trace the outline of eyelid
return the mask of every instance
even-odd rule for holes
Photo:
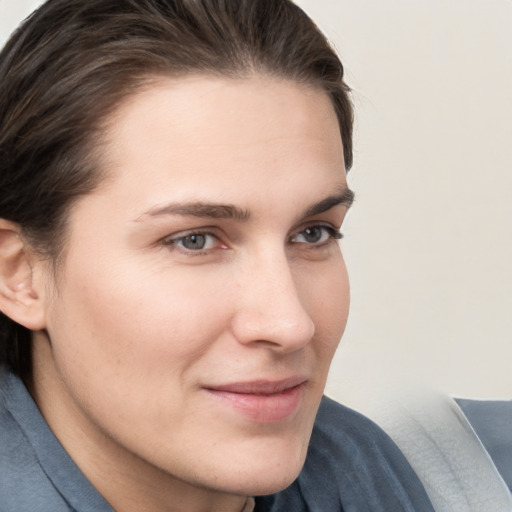
[[[196,256],[209,254],[216,249],[223,249],[227,247],[222,241],[216,232],[217,230],[213,227],[205,227],[201,228],[191,229],[179,232],[165,237],[160,240],[161,245],[162,244],[170,250],[176,250],[188,256]],[[194,235],[208,236],[214,238],[217,242],[215,247],[194,250],[179,246],[179,242]]]
[[[228,249],[230,245],[225,243],[224,238],[223,231],[216,226],[206,226],[183,230],[161,238],[158,243],[170,251],[174,251],[188,257],[193,256],[200,256],[213,255],[216,251],[221,250]],[[317,220],[306,222],[294,230],[289,237],[287,242],[297,246],[310,249],[319,249],[343,238],[343,234],[339,230],[337,226],[330,222]],[[185,247],[180,243],[185,239],[194,235],[199,235],[207,237],[211,237],[215,240],[212,247],[208,247],[195,249]],[[322,229],[328,235],[325,240],[313,241],[296,241],[294,239],[303,234],[306,230],[313,228]]]
[[[323,229],[328,232],[329,236],[327,240],[319,243],[313,243],[301,242],[312,248],[317,247],[321,247],[333,240],[337,241],[342,239],[343,235],[338,228],[333,225],[329,223],[316,221],[318,222],[311,222],[307,224],[302,226],[293,233],[289,238],[290,242],[295,243],[300,243],[298,242],[293,242],[294,238],[303,233],[308,229],[313,228],[319,228]]]

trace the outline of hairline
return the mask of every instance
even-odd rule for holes
[[[247,67],[234,70],[227,69],[211,70],[194,69],[177,71],[173,70],[156,72],[149,70],[145,73],[136,73],[131,76],[128,84],[119,91],[121,93],[117,101],[103,111],[94,124],[88,136],[82,149],[83,155],[80,159],[80,165],[90,167],[89,172],[93,179],[94,186],[88,192],[78,195],[70,200],[55,232],[57,236],[50,251],[40,251],[35,247],[36,252],[41,256],[45,256],[51,263],[51,268],[56,284],[62,278],[61,271],[66,258],[70,233],[69,228],[69,219],[73,209],[80,200],[86,197],[102,185],[108,185],[109,180],[114,177],[114,173],[108,170],[108,158],[102,148],[108,148],[110,141],[108,134],[115,123],[122,108],[139,96],[170,81],[177,83],[188,78],[201,77],[206,78],[210,77],[222,80],[244,81],[259,77],[274,79],[279,82],[295,84],[307,90],[321,92],[328,98],[337,121],[340,141],[342,137],[338,113],[332,97],[318,80],[308,80],[288,74],[267,69],[264,65],[257,66],[248,64]],[[31,237],[28,233],[26,237],[29,242]]]

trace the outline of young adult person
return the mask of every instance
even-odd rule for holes
[[[340,227],[353,198],[345,177],[352,162],[352,111],[341,63],[310,19],[288,0],[49,0],[16,30],[0,55],[0,289],[2,374],[0,380],[0,511],[222,511],[431,511],[431,505],[420,482],[398,449],[376,424],[322,396],[329,366],[345,326],[349,302],[348,278],[339,245]]]

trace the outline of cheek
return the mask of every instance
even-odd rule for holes
[[[131,273],[118,267],[117,272],[96,272],[93,278],[82,273],[71,273],[58,303],[60,307],[55,312],[53,330],[50,334],[54,348],[52,352],[57,371],[68,393],[90,421],[131,444],[131,433],[122,425],[132,425],[135,430],[142,432],[161,432],[164,439],[171,423],[179,433],[181,425],[198,423],[194,419],[201,411],[197,411],[194,391],[196,384],[198,370],[210,356],[226,324],[226,306],[218,299],[220,293],[211,293],[216,281],[208,283],[208,292],[182,273],[139,273],[138,279],[132,279]]]
[[[301,293],[309,313],[315,324],[315,349],[322,362],[328,365],[333,357],[345,329],[349,312],[350,296],[349,281],[347,271],[343,260],[341,257],[324,272],[319,272],[314,279],[310,279],[301,286]]]
[[[55,344],[56,357],[62,359],[63,364],[77,366],[85,373],[89,372],[88,368],[94,368],[94,381],[101,384],[123,378],[130,382],[156,382],[157,376],[182,373],[205,352],[222,331],[226,314],[215,288],[215,282],[210,282],[206,291],[204,282],[199,283],[179,272],[162,274],[134,272],[129,266],[123,268],[118,265],[114,272],[97,267],[93,277],[80,271],[69,272],[67,283],[54,316],[55,322],[50,334]],[[205,311],[210,313],[206,318]]]

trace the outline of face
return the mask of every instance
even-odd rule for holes
[[[344,330],[349,302],[348,280],[337,237],[350,201],[343,163],[343,152],[336,116],[327,96],[319,90],[276,79],[258,77],[236,80],[200,76],[159,82],[125,102],[107,126],[103,162],[109,178],[92,193],[79,200],[70,213],[66,254],[53,292],[46,299],[47,340],[35,345],[35,395],[46,419],[68,451],[98,488],[103,485],[96,476],[98,461],[116,473],[121,463],[136,468],[139,481],[151,471],[169,484],[246,495],[271,493],[288,485],[300,471],[333,354]],[[76,432],[85,432],[87,441],[77,440]]]

